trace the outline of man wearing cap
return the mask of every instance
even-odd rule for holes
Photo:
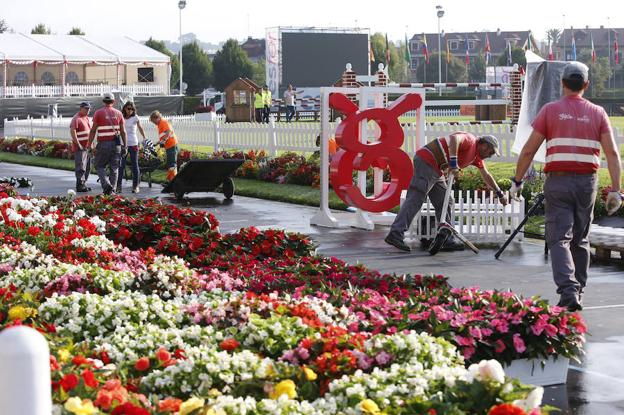
[[[95,161],[96,169],[104,194],[108,195],[114,193],[114,186],[117,182],[117,178],[120,164],[121,157],[126,155],[127,149],[127,140],[123,115],[121,112],[113,107],[115,101],[113,93],[108,92],[103,95],[104,107],[97,110],[94,114],[93,119],[93,124],[89,136],[88,146],[90,149],[97,132],[97,145],[95,149]],[[109,166],[109,176],[106,175],[106,167]]]
[[[88,115],[90,110],[90,104],[87,102],[82,102],[79,107],[79,110],[72,119],[70,123],[70,133],[72,140],[72,150],[74,153],[75,162],[76,192],[87,192],[92,189],[86,185],[89,176],[91,165],[91,158],[89,153],[88,140],[89,133],[91,129],[91,121]]]
[[[437,220],[440,220],[447,187],[443,171],[447,171],[458,178],[459,170],[472,165],[478,168],[484,181],[489,188],[495,191],[499,201],[504,205],[508,204],[506,198],[485,166],[483,161],[495,154],[500,156],[498,139],[491,135],[476,136],[465,132],[456,132],[447,137],[441,137],[432,141],[417,151],[413,159],[414,171],[407,193],[406,199],[396,217],[386,238],[385,242],[403,251],[411,251],[410,247],[404,243],[403,238],[405,233],[424,202],[428,196],[435,208]],[[442,250],[463,250],[465,246],[454,238],[448,238]],[[445,214],[447,223],[452,223],[453,199],[449,203],[448,210]]]
[[[582,293],[587,281],[590,256],[590,249],[588,237],[597,190],[596,172],[600,166],[600,147],[604,150],[613,189],[607,196],[607,212],[612,215],[622,204],[620,176],[621,172],[620,157],[613,136],[609,119],[603,108],[593,104],[582,97],[589,84],[587,66],[579,62],[570,62],[564,69],[561,81],[563,96],[559,101],[548,103],[542,107],[532,124],[533,131],[523,148],[518,159],[515,175],[512,179],[511,195],[517,198],[523,187],[522,180],[541,144],[546,140],[546,163],[544,169],[546,176],[544,190],[546,205],[546,242],[549,247],[554,279],[560,299],[558,305],[572,311],[581,309]]]

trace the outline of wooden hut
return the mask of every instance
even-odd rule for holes
[[[248,78],[238,78],[232,82],[225,88],[226,100],[225,106],[226,122],[252,122],[254,119],[254,95],[256,91],[261,89],[261,87]]]

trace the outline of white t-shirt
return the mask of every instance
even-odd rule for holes
[[[127,138],[127,146],[138,146],[139,142],[138,143],[137,130],[137,124],[139,120],[138,116],[135,115],[129,118],[124,118],[126,132]]]
[[[284,97],[285,105],[292,106],[296,105],[295,104],[295,91],[290,91],[286,90],[284,93]]]

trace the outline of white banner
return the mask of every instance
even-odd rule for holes
[[[269,28],[266,32],[266,82],[273,97],[278,98],[279,96],[280,70],[280,64],[279,60],[280,52],[279,28]]]

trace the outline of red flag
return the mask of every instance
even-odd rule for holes
[[[491,49],[489,39],[487,32],[486,31],[485,38],[485,42],[486,40],[484,52],[485,52],[485,60],[486,66],[488,65],[491,58]]]
[[[423,32],[423,47],[422,45],[423,55],[424,55],[426,64],[430,63],[429,62],[429,56],[427,43],[426,36]]]
[[[615,63],[618,64],[619,64],[619,49],[617,39],[617,34],[616,32],[614,44],[614,49]]]
[[[552,61],[553,59],[554,61],[554,56],[552,48],[552,45],[553,44],[549,43],[548,60]]]
[[[596,52],[594,47],[593,36],[590,32],[591,46],[591,55],[592,63],[595,63],[596,59]]]

